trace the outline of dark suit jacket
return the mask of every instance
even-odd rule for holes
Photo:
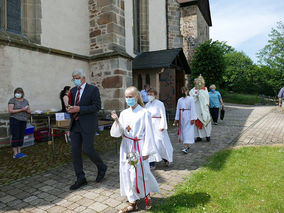
[[[97,130],[98,124],[97,113],[101,108],[101,102],[99,90],[96,86],[88,84],[86,84],[82,95],[79,104],[80,108],[80,112],[78,113],[80,126],[82,127],[83,132],[88,133],[93,133]],[[71,92],[71,105],[74,106],[75,98],[77,91],[77,87],[73,87],[70,92]],[[72,131],[72,125],[74,121],[74,117],[73,114],[71,119],[70,126],[70,131]]]

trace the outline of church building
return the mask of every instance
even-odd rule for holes
[[[179,93],[179,89],[187,83],[187,77],[190,73],[189,65],[195,48],[200,44],[209,39],[209,27],[212,26],[210,13],[209,0],[0,0],[0,102],[0,114],[7,114],[8,100],[13,96],[14,88],[21,87],[25,90],[25,98],[29,100],[32,111],[39,110],[60,109],[59,93],[66,85],[73,86],[71,73],[77,68],[82,68],[87,74],[87,82],[96,85],[100,90],[103,109],[108,110],[121,110],[125,108],[124,91],[128,86],[135,85],[141,90],[144,84],[149,84],[158,90],[160,98],[165,104],[168,109],[174,109]]]

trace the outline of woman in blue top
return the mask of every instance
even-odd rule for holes
[[[220,106],[224,107],[223,101],[221,95],[217,90],[216,92],[216,87],[213,83],[210,87],[209,97],[210,113],[214,123],[215,125],[219,124],[217,123],[218,119]]]

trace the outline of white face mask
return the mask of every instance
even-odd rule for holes
[[[20,93],[16,93],[15,96],[17,98],[22,98],[22,94]]]
[[[155,97],[153,96],[148,96],[148,100],[151,102],[155,100]]]

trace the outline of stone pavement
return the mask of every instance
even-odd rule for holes
[[[69,192],[69,186],[74,182],[75,178],[71,163],[47,171],[40,174],[17,181],[13,183],[0,186],[0,212],[23,212],[41,213],[52,212],[56,213],[81,212],[85,213],[96,212],[115,212],[127,205],[126,198],[120,196],[119,185],[119,159],[117,154],[110,153],[103,157],[109,168],[105,178],[101,183],[96,183],[95,180],[97,172],[95,167],[89,160],[85,160],[84,164],[86,176],[88,180],[88,185],[77,191],[73,192]],[[174,148],[174,162],[168,168],[164,167],[163,163],[158,163],[156,170],[153,172],[159,183],[161,193],[153,195],[153,203],[161,201],[164,198],[172,194],[176,185],[184,180],[184,178],[193,172],[205,163],[207,158],[222,149],[237,145],[247,145],[284,144],[284,114],[280,114],[271,107],[260,106],[256,107],[236,105],[226,105],[226,112],[224,121],[219,121],[219,125],[213,127],[211,139],[210,143],[204,141],[194,144],[189,154],[186,155],[181,152],[182,145],[177,142],[176,129],[171,129],[169,132]],[[139,204],[143,212],[144,207],[144,203],[142,200]]]

